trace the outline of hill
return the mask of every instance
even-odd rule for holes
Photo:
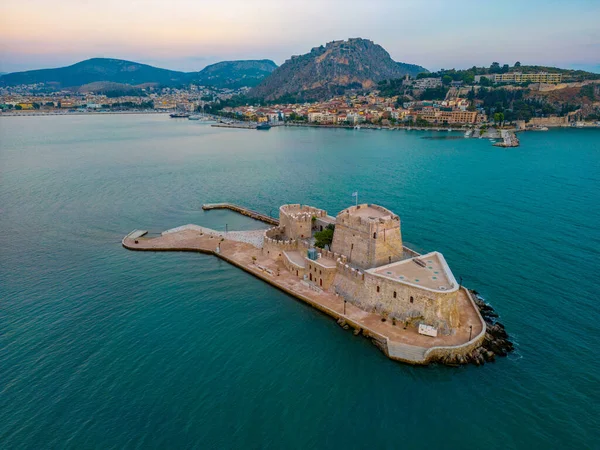
[[[238,88],[244,86],[255,86],[264,78],[272,73],[278,67],[272,60],[251,60],[225,61],[207,66],[193,77],[194,81],[201,85],[231,88]]]
[[[175,85],[194,81],[204,85],[237,88],[243,86],[254,86],[277,67],[275,63],[269,60],[225,61],[208,66],[199,72],[187,72],[173,71],[135,62],[116,59],[100,58],[92,58],[66,67],[51,69],[34,70],[7,74],[0,76],[0,85],[9,86],[40,83],[52,84],[58,88],[76,88],[89,85],[95,87],[92,83],[115,83],[134,86],[144,84],[167,85]]]
[[[421,66],[395,62],[386,50],[369,40],[357,38],[346,41],[334,41],[322,46],[313,48],[309,53],[299,56],[294,56],[275,70],[257,86],[249,92],[249,97],[270,100],[282,98],[293,100],[318,100],[340,94],[349,89],[370,89],[382,80],[401,77],[407,74],[414,76],[419,73],[428,71]]]
[[[92,58],[66,67],[51,69],[34,70],[7,74],[0,77],[0,84],[8,86],[21,84],[50,83],[55,84],[59,87],[77,87],[91,83],[103,81],[132,85],[147,83],[171,84],[185,81],[190,76],[183,72],[172,71],[134,62],[116,59],[98,58]]]

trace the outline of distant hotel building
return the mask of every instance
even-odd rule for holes
[[[417,116],[431,123],[438,124],[443,124],[444,122],[448,124],[465,123],[476,123],[479,121],[483,120],[477,112],[473,111],[464,111],[458,110],[448,111],[444,111],[436,109],[428,109],[417,112]]]
[[[562,79],[562,74],[558,73],[548,73],[546,72],[530,73],[514,72],[510,73],[483,75],[476,77],[476,81],[479,81],[483,77],[487,78],[496,83],[521,83],[525,82],[540,83],[561,83]]]

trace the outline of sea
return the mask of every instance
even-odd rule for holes
[[[0,449],[303,449],[340,448],[371,449],[429,448],[462,449],[598,448],[600,406],[600,130],[574,129],[522,133],[520,148],[496,148],[486,139],[457,139],[461,133],[276,127],[268,131],[215,128],[198,121],[170,119],[165,115],[97,115],[0,118]],[[121,246],[121,238],[136,228],[156,235],[166,229],[192,223],[220,230],[252,230],[265,225],[228,211],[202,211],[204,202],[234,202],[274,216],[282,203],[302,203],[324,208],[332,215],[355,202],[352,192],[358,192],[359,202],[381,204],[400,215],[404,242],[419,252],[442,251],[455,275],[494,306],[517,348],[513,354],[481,367],[414,367],[391,361],[365,338],[354,336],[321,313],[219,259],[202,254],[130,252]]]

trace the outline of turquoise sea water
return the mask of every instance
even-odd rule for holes
[[[164,116],[111,116],[0,118],[0,448],[334,448],[598,448],[599,363],[600,131],[570,130],[522,134],[520,149],[493,148],[487,140],[421,139],[448,133],[273,128],[269,132],[217,129],[196,122],[171,120]],[[392,362],[367,341],[341,329],[332,320],[220,260],[198,253],[131,253],[120,246],[121,237],[137,227],[155,232],[192,222],[218,229],[253,229],[261,224],[225,211],[202,212],[202,202],[232,201],[273,215],[281,203],[298,202],[326,208],[333,214],[352,203],[355,189],[361,201],[382,204],[401,215],[404,240],[419,251],[441,250],[454,272],[495,306],[518,347],[516,354],[481,368],[412,367]]]

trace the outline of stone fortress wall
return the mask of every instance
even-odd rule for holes
[[[336,274],[337,270],[336,266],[326,266],[320,263],[319,259],[315,260],[311,260],[306,257],[306,272],[309,278],[309,281],[311,281],[316,285],[325,290],[329,289],[332,285],[334,281]]]
[[[290,239],[306,239],[311,237],[312,233],[312,225],[313,217],[318,218],[327,216],[327,211],[305,205],[295,204],[288,204],[286,205],[282,205],[279,210],[280,214],[280,226],[283,230],[285,238]]]
[[[298,263],[294,262],[287,252],[283,251],[281,259],[285,267],[290,273],[295,274],[298,278],[303,278],[306,272],[305,266],[297,264]]]
[[[275,227],[264,231],[263,252],[276,259],[281,259],[283,251],[294,251],[298,250],[300,244],[297,239],[286,239],[284,231],[281,227]]]
[[[347,300],[363,310],[376,312],[382,315],[402,321],[420,321],[446,332],[459,325],[459,314],[457,304],[457,290],[445,292],[437,292],[413,286],[370,273],[355,270],[346,265],[339,263],[334,285],[336,292],[343,296]]]
[[[403,260],[403,247],[402,243],[400,217],[385,208],[377,205],[358,205],[343,210],[336,216],[336,227],[332,247],[333,251],[347,256],[352,265],[364,269],[375,267]],[[361,208],[365,211],[365,215],[361,215]]]

